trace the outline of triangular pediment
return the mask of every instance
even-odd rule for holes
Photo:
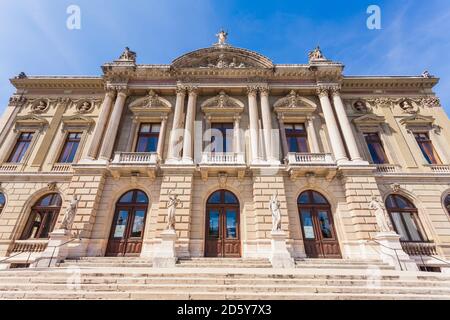
[[[309,114],[313,112],[317,109],[317,105],[312,101],[298,94],[296,91],[292,90],[288,95],[278,100],[274,104],[274,110],[278,113],[300,113]]]
[[[408,125],[430,125],[434,123],[435,119],[434,117],[430,116],[426,116],[418,114],[414,114],[414,115],[404,118],[401,120],[400,121],[401,124]]]
[[[131,110],[135,113],[150,112],[157,112],[166,113],[170,112],[171,108],[171,104],[168,100],[161,97],[152,90],[150,90],[147,96],[138,99],[132,102],[129,106],[130,110]]]
[[[361,125],[378,125],[385,122],[385,118],[381,116],[379,116],[372,114],[367,114],[354,119],[354,123]]]
[[[44,118],[40,116],[33,114],[27,114],[29,115],[18,116],[16,119],[16,124],[25,125],[39,125],[37,126],[43,125],[47,125],[48,123],[48,121]]]
[[[244,108],[244,104],[240,101],[227,95],[223,90],[218,95],[203,102],[201,106],[202,111],[207,114],[212,113],[239,113],[243,112]]]
[[[94,122],[94,120],[90,118],[78,114],[76,115],[63,117],[62,120],[63,123],[67,125],[67,124],[74,125],[84,125],[84,126],[88,125],[92,125]]]
[[[233,69],[256,68],[273,68],[274,66],[271,60],[264,56],[255,52],[249,50],[233,47],[229,45],[225,45],[221,46],[215,46],[208,48],[200,49],[186,54],[176,59],[172,63],[172,68],[199,68],[222,69]]]

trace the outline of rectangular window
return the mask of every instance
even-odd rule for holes
[[[214,152],[221,153],[233,152],[233,123],[212,123],[211,126],[211,152],[216,153]]]
[[[304,124],[285,124],[285,132],[289,148],[289,152],[298,153],[310,153],[309,149],[307,132]]]
[[[442,163],[436,151],[433,146],[432,142],[429,137],[428,133],[414,133],[415,138],[428,164],[442,164]]]
[[[76,132],[69,132],[68,134],[59,158],[58,161],[60,163],[71,163],[73,162],[78,148],[81,140],[82,133]]]
[[[22,160],[29,147],[33,137],[34,133],[30,132],[25,132],[21,133],[11,154],[8,160],[8,162],[13,163],[20,163]]]
[[[143,123],[140,125],[137,142],[135,150],[137,152],[156,152],[157,148],[160,130],[161,125],[158,123]]]
[[[365,140],[367,144],[373,163],[378,164],[384,164],[388,163],[388,162],[382,142],[378,133],[364,133]]]

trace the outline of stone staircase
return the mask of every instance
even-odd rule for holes
[[[183,299],[247,299],[251,300],[272,299],[422,299],[450,299],[450,276],[439,273],[411,272],[399,272],[379,261],[359,261],[316,259],[296,260],[296,269],[272,269],[268,260],[260,259],[223,259],[195,258],[179,261],[176,268],[162,269],[151,268],[151,259],[139,258],[81,258],[77,260],[68,260],[57,268],[34,269],[12,269],[0,271],[0,299]]]

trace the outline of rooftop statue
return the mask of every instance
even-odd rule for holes
[[[228,44],[226,42],[228,35],[228,33],[222,29],[220,32],[215,35],[218,39],[217,45],[224,45]]]
[[[317,46],[313,51],[309,52],[308,58],[309,56],[309,61],[316,60],[326,60],[326,59],[321,50],[319,46]]]
[[[136,60],[136,53],[130,50],[129,47],[126,47],[124,51],[119,58],[119,60],[126,61],[131,61],[135,62]]]

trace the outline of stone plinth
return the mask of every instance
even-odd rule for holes
[[[68,254],[68,242],[70,241],[71,237],[70,231],[62,229],[58,229],[49,234],[49,241],[46,249],[42,253],[35,261],[32,266],[37,268],[44,267],[54,267],[58,263],[63,262],[67,258]]]
[[[286,240],[286,236],[285,232],[281,231],[272,231],[271,234],[272,239],[271,242],[271,254],[269,258],[273,268],[294,268],[295,264],[293,259],[291,255],[287,249]]]
[[[177,235],[175,230],[166,230],[161,233],[162,240],[160,244],[156,245],[155,252],[153,256],[153,268],[166,268],[175,267],[177,260],[175,245],[177,239]]]
[[[393,266],[398,270],[409,271],[418,271],[417,264],[404,252],[400,242],[400,235],[394,232],[380,232],[375,235],[374,240],[378,242],[379,247],[379,251],[380,257],[383,261]]]

